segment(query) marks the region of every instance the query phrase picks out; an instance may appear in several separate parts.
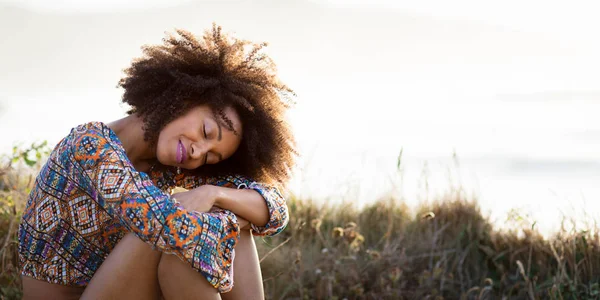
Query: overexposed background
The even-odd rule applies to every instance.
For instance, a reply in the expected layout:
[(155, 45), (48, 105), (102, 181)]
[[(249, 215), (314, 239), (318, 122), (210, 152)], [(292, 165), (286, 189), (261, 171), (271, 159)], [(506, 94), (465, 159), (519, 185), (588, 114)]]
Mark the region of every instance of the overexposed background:
[[(462, 185), (468, 195), (474, 195), (500, 224), (512, 208), (536, 221), (544, 231), (559, 225), (561, 211), (582, 218), (583, 211), (598, 219), (600, 204), (600, 54), (600, 19), (595, 1), (561, 1), (523, 0), (487, 1), (465, 0), (378, 1), (322, 0), (248, 1), (239, 0), (205, 1), (160, 0), (142, 1), (90, 0), (86, 1), (0, 0), (0, 149), (5, 154), (15, 143), (47, 140), (53, 145), (77, 124), (95, 120), (108, 122), (124, 116), (126, 108), (119, 103), (122, 91), (114, 87), (131, 60), (141, 54), (140, 45), (160, 43), (165, 33), (179, 27), (200, 34), (214, 22), (241, 38), (270, 43), (268, 51), (278, 65), (281, 78), (298, 93), (298, 103), (291, 116), (303, 157), (290, 189), (294, 194), (328, 201), (354, 200), (361, 205), (395, 191), (411, 204), (441, 194), (450, 187)], [(401, 173), (396, 170), (397, 156), (403, 149)]]

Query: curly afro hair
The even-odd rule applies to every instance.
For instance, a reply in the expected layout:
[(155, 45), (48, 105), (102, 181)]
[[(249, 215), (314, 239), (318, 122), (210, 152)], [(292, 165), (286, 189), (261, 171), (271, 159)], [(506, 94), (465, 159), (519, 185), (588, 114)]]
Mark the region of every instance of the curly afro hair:
[(232, 107), (236, 110), (243, 124), (242, 142), (236, 152), (228, 159), (213, 165), (205, 165), (194, 170), (184, 170), (189, 174), (204, 176), (244, 175), (261, 182), (285, 186), (297, 155), (295, 140), (284, 114), (293, 102), (294, 92), (277, 79), (275, 63), (262, 51), (267, 43), (255, 44), (245, 40), (240, 40), (222, 33), (221, 27), (213, 24), (212, 30), (207, 30), (201, 39), (184, 30), (176, 30), (176, 34), (168, 34), (161, 45), (146, 45), (142, 47), (144, 55), (134, 60), (129, 68), (124, 70), (125, 77), (120, 80), (118, 86), (124, 88), (123, 101), (132, 107), (127, 114), (137, 113), (144, 121), (144, 139), (155, 146), (161, 130), (170, 122), (194, 107), (200, 105), (208, 105), (229, 129), (233, 130), (232, 122), (224, 115), (224, 108)]

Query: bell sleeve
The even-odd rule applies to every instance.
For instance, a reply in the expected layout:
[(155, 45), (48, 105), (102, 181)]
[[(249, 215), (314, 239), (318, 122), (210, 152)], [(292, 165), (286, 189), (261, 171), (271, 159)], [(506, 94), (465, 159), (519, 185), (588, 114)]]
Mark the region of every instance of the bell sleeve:
[(174, 176), (174, 185), (188, 189), (192, 189), (204, 184), (216, 185), (217, 186), (241, 189), (251, 189), (256, 191), (262, 196), (266, 203), (269, 213), (269, 221), (263, 226), (257, 226), (251, 223), (251, 227), (255, 235), (262, 236), (273, 236), (283, 231), (289, 222), (289, 216), (288, 207), (284, 198), (277, 188), (253, 181), (242, 176), (210, 177), (203, 178), (199, 176), (180, 174)]

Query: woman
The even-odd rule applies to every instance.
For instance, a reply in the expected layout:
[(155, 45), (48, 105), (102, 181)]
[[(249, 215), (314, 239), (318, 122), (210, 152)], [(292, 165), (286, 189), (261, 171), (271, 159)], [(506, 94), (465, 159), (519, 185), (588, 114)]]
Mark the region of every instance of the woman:
[[(294, 93), (277, 79), (273, 62), (259, 51), (263, 46), (221, 35), (221, 28), (214, 26), (200, 39), (182, 30), (164, 39), (164, 45), (143, 47), (144, 57), (134, 60), (119, 83), (124, 90), (123, 101), (132, 107), (127, 117), (110, 123), (92, 122), (77, 126), (55, 148), (38, 176), (31, 192), (19, 231), (19, 249), (25, 299), (113, 299), (188, 299), (263, 299), (261, 274), (252, 234), (273, 235), (282, 231), (288, 220), (287, 206), (277, 188), (284, 186), (295, 156), (295, 142), (284, 117), (289, 97)], [(171, 195), (171, 190), (178, 185), (189, 190)]]

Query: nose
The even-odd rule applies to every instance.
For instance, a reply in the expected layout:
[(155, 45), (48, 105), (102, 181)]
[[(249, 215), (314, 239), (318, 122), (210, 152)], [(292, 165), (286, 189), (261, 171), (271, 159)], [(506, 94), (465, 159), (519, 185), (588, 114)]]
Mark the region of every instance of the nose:
[(194, 160), (203, 158), (205, 153), (209, 152), (209, 143), (203, 142), (205, 143), (199, 142), (195, 143), (190, 144), (191, 151), (190, 155), (193, 160), (194, 158)]

